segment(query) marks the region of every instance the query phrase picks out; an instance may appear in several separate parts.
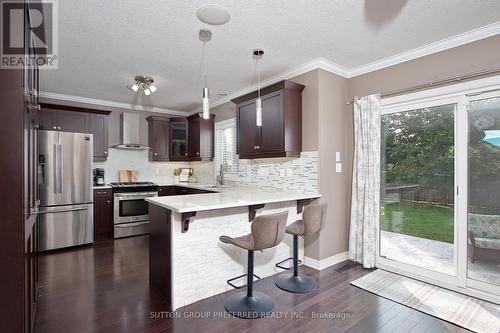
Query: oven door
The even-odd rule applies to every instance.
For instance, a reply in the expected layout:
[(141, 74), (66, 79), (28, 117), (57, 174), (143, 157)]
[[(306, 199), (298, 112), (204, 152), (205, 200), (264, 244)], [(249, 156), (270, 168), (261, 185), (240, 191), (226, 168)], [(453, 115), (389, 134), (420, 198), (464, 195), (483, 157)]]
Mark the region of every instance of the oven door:
[(148, 203), (144, 199), (148, 197), (155, 197), (158, 195), (157, 192), (131, 192), (127, 193), (114, 193), (114, 224), (129, 223), (149, 220), (149, 216)]

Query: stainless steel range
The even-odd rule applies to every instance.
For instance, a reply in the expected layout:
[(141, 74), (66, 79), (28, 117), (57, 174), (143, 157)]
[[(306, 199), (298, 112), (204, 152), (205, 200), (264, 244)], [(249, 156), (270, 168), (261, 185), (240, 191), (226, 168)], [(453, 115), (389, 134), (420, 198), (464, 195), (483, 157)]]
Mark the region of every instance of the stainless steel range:
[(124, 237), (145, 234), (149, 233), (149, 215), (148, 204), (144, 199), (148, 197), (153, 197), (158, 196), (158, 185), (151, 182), (123, 182), (119, 183), (110, 183), (113, 190), (114, 200), (114, 238)]

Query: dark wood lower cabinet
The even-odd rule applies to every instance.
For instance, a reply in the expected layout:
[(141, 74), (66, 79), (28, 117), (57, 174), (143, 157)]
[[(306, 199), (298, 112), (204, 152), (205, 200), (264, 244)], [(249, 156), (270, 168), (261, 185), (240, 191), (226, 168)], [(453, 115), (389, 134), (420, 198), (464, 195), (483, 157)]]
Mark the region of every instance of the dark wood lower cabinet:
[(113, 197), (111, 189), (94, 189), (94, 237), (95, 241), (104, 240), (113, 238)]
[(185, 187), (172, 185), (173, 186), (160, 186), (158, 192), (158, 196), (167, 196), (182, 195), (197, 194), (212, 193), (214, 192), (210, 191), (199, 189)]

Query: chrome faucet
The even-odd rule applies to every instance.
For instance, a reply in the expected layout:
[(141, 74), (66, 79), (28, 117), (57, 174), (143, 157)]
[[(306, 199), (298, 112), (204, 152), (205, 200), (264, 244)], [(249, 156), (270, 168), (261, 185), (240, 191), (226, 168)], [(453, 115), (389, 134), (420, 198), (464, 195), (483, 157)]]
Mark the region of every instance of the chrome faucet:
[(221, 163), (220, 168), (219, 175), (217, 177), (217, 181), (218, 185), (222, 187), (224, 184), (224, 177), (223, 166)]

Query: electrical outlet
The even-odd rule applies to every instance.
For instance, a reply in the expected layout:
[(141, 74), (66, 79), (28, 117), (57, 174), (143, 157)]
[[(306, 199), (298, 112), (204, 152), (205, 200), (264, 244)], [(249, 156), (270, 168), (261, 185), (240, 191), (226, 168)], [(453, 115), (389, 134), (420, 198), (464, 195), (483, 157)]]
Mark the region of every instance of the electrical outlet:
[(286, 170), (284, 169), (280, 169), (280, 175), (281, 177), (285, 177), (285, 174)]
[(341, 173), (342, 171), (342, 164), (340, 163), (336, 163), (336, 171), (337, 173)]
[(336, 152), (336, 162), (340, 162), (341, 161), (340, 152)]

